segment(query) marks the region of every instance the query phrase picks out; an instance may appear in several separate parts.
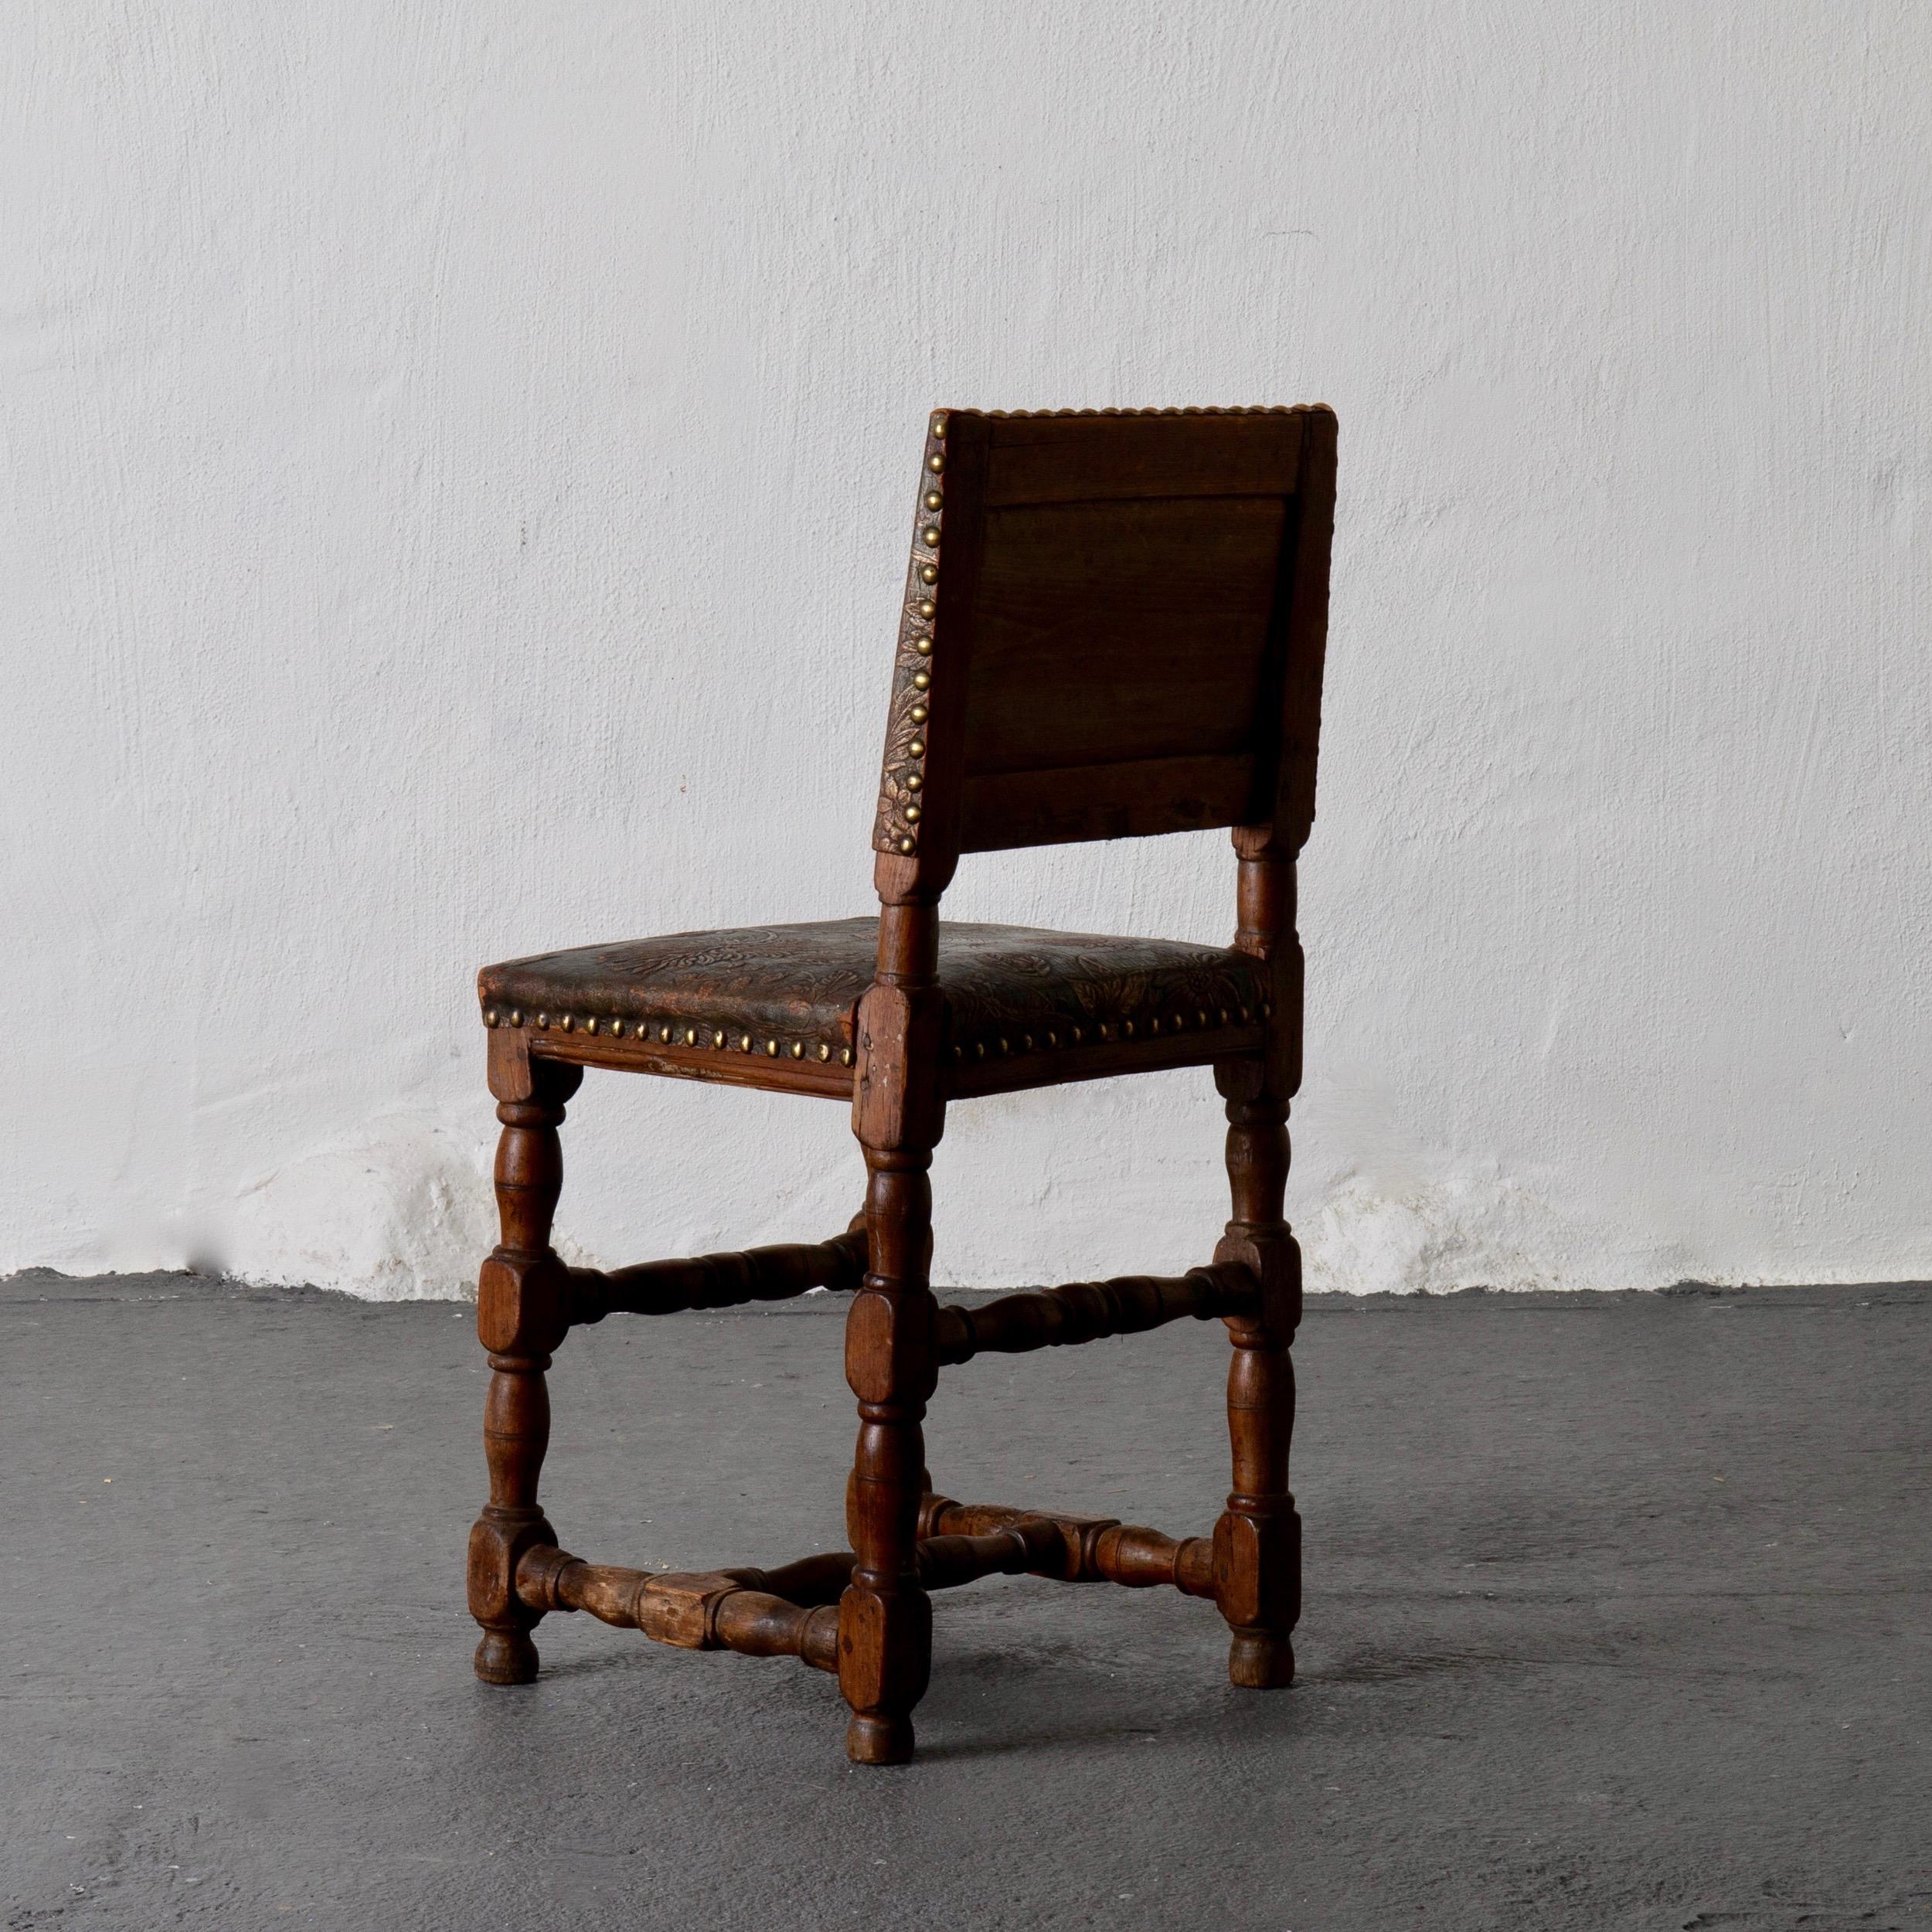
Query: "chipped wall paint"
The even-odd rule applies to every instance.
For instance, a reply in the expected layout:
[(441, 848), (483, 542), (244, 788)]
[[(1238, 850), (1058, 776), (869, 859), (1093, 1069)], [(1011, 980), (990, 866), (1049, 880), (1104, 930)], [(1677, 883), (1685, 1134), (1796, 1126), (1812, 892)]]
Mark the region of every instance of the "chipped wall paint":
[[(4, 883), (11, 1033), (0, 1265), (142, 1267), (192, 1261), (386, 1296), (461, 1292), (488, 1237), (488, 1114), (469, 976), (483, 959), (646, 930), (845, 914), (869, 904), (867, 828), (921, 420), (927, 407), (1328, 400), (1342, 419), (1342, 487), (1321, 814), (1303, 870), (1311, 1029), (1293, 1199), (1317, 1285), (1358, 1289), (1869, 1278), (1928, 1273), (1927, 574), (1929, 16), (1910, 4), (1207, 4), (895, 7), (340, 0), (295, 10), (219, 0), (75, 0), (20, 10), (0, 76), (7, 685)], [(1223, 1209), (1218, 1113), (1204, 1075), (1179, 1074), (959, 1107), (937, 1162), (940, 1274), (990, 1284), (1187, 1264), (1204, 1255)], [(829, 1230), (857, 1205), (860, 1165), (838, 1108), (606, 1077), (574, 1106), (563, 1224), (578, 1253), (614, 1261)], [(959, 914), (1214, 939), (1232, 926), (1223, 838), (970, 860), (949, 904)]]

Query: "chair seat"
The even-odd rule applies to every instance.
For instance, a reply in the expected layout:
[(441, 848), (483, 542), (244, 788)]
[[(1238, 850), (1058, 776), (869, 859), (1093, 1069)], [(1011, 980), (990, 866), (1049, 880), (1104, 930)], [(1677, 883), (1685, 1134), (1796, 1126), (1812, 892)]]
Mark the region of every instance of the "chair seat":
[[(857, 1005), (873, 979), (879, 922), (868, 917), (785, 926), (681, 934), (550, 953), (486, 967), (478, 977), (485, 1022), (688, 1046), (691, 1049), (851, 1065)], [(1172, 941), (1065, 933), (999, 925), (941, 922), (937, 972), (948, 1015), (947, 1044), (953, 1060), (969, 1063), (1193, 1035), (1192, 1060), (1213, 1057), (1214, 1036), (1245, 1033), (1257, 1023), (1263, 995), (1257, 962), (1233, 950)]]

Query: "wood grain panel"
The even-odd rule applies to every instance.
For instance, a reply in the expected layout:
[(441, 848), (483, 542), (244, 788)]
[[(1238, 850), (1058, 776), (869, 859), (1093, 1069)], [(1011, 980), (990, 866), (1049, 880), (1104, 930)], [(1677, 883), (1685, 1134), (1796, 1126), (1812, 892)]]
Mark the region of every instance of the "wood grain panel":
[(1072, 503), (989, 512), (973, 621), (965, 753), (967, 776), (1247, 750), (1254, 743), (1286, 506), (1281, 498), (1203, 498), (1138, 502)]
[(1009, 849), (1046, 843), (1090, 841), (1239, 825), (1256, 815), (1256, 760), (1243, 752), (1204, 757), (1141, 760), (1127, 764), (1002, 774), (968, 781), (964, 787), (961, 849), (968, 852)]
[(988, 508), (1070, 501), (1193, 496), (1284, 496), (1297, 487), (1305, 418), (1301, 411), (1230, 415), (992, 418)]

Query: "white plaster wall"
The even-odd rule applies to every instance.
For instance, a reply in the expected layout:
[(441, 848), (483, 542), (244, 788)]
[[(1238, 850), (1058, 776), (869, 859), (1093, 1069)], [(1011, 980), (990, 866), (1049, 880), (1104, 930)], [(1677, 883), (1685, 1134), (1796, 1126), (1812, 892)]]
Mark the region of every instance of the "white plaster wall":
[[(0, 1267), (203, 1264), (384, 1296), (462, 1292), (490, 1233), (475, 965), (539, 947), (668, 929), (850, 913), (870, 905), (866, 838), (920, 424), (927, 408), (1328, 400), (1341, 413), (1342, 481), (1321, 815), (1303, 869), (1311, 1026), (1294, 1197), (1316, 1286), (1361, 1288), (1876, 1278), (1932, 1273), (1926, 1134), (1932, 693), (1926, 652), (1932, 13), (1907, 0), (1358, 0), (1358, 4), (718, 5), (716, 0), (17, 0), (0, 52), (0, 300), (6, 1073)], [(1203, 1074), (960, 1107), (937, 1160), (940, 1274), (992, 1284), (1200, 1259), (1223, 1212), (1218, 1112)], [(563, 1227), (580, 1251), (614, 1261), (828, 1231), (858, 1204), (859, 1163), (838, 1107), (601, 1077), (574, 1107)], [(968, 861), (949, 904), (959, 914), (1215, 939), (1231, 927), (1230, 862), (1221, 836)]]

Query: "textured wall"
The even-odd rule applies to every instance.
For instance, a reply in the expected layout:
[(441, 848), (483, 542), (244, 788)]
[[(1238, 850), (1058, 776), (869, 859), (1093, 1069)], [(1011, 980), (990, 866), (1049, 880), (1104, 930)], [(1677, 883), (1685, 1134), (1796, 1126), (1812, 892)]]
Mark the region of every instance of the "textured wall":
[[(1925, 1125), (1932, 723), (1926, 641), (1932, 27), (1923, 7), (1831, 0), (1593, 5), (1565, 0), (905, 7), (511, 0), (32, 0), (12, 11), (0, 87), (7, 750), (2, 895), (11, 1021), (0, 1266), (220, 1265), (386, 1295), (456, 1289), (487, 1239), (487, 1107), (470, 974), (486, 957), (649, 930), (851, 913), (869, 905), (866, 836), (921, 421), (927, 408), (1326, 400), (1341, 413), (1342, 479), (1321, 814), (1303, 869), (1311, 1026), (1294, 1201), (1321, 1286), (1588, 1285), (1883, 1277), (1932, 1272)], [(1218, 1111), (1202, 1073), (961, 1107), (937, 1159), (940, 1273), (992, 1284), (1198, 1260), (1223, 1212)], [(858, 1204), (860, 1164), (838, 1107), (603, 1077), (577, 1104), (563, 1226), (610, 1261), (830, 1230)], [(968, 861), (949, 905), (960, 914), (1213, 939), (1231, 929), (1231, 865), (1222, 836)]]

